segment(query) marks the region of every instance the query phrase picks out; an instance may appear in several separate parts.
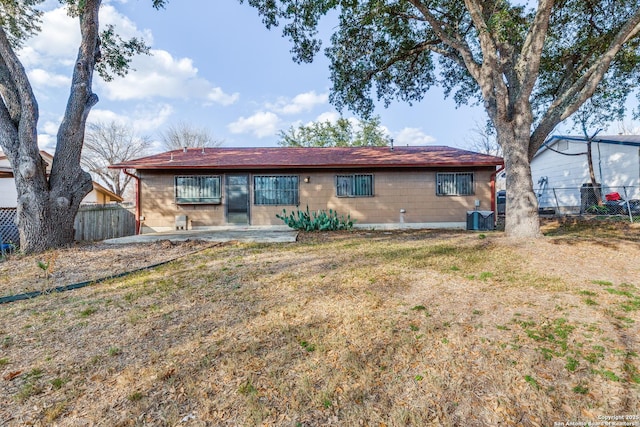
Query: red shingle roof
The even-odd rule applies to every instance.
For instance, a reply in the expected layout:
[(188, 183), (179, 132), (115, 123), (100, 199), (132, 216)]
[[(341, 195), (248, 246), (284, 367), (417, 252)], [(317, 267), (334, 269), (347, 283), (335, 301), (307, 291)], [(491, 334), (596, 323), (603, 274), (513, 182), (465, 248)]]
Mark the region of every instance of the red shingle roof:
[(167, 152), (109, 166), (113, 168), (146, 170), (181, 169), (266, 169), (299, 168), (309, 169), (326, 168), (346, 168), (415, 167), (468, 167), (495, 166), (504, 164), (502, 158), (444, 146), (430, 146), (424, 147), (359, 147), (305, 148), (276, 147), (262, 148), (192, 148)]

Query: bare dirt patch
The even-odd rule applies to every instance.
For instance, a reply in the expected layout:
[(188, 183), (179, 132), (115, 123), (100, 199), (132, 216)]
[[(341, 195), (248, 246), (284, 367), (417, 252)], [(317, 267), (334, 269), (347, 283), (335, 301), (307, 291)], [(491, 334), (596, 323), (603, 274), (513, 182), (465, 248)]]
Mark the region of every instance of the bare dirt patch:
[[(511, 242), (498, 233), (420, 231), (301, 234), (298, 243), (276, 245), (227, 243), (200, 251), (163, 266), (82, 289), (0, 306), (0, 402), (0, 425), (185, 425), (293, 425), (540, 426), (572, 421), (590, 423), (610, 416), (639, 415), (640, 397), (640, 249), (635, 228), (607, 232), (557, 223), (544, 226), (550, 237), (534, 242)], [(152, 245), (136, 249), (148, 252), (148, 261), (171, 248)], [(103, 269), (111, 262), (103, 256)]]

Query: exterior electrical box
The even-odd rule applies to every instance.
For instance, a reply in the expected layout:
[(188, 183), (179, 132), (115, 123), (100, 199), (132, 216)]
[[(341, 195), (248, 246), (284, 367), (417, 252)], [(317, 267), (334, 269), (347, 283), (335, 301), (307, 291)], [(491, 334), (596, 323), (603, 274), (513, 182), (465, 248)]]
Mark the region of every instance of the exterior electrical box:
[(175, 218), (175, 229), (178, 230), (186, 230), (188, 229), (187, 220), (188, 220), (187, 215), (177, 215)]

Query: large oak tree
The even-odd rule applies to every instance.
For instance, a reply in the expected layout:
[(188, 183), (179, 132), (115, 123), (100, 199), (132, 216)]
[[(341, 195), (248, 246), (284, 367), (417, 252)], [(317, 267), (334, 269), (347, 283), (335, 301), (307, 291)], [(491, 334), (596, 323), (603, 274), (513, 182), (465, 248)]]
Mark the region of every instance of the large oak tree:
[[(131, 56), (149, 50), (139, 39), (121, 40), (111, 26), (101, 31), (99, 25), (99, 10), (102, 0), (59, 0), (67, 6), (70, 14), (78, 19), (81, 40), (73, 71), (70, 93), (62, 121), (57, 134), (57, 143), (50, 175), (46, 175), (44, 162), (40, 156), (37, 141), (38, 105), (26, 72), (16, 52), (23, 40), (38, 31), (40, 13), (37, 8), (44, 0), (0, 0), (0, 144), (12, 166), (18, 195), (17, 206), (17, 216), (21, 249), (28, 253), (65, 245), (74, 241), (74, 220), (81, 201), (92, 188), (91, 176), (81, 168), (80, 163), (86, 121), (91, 109), (98, 101), (97, 95), (92, 92), (93, 73), (95, 69), (107, 80), (112, 73), (122, 75), (126, 73)], [(167, 0), (152, 0), (153, 7), (161, 8)]]
[(536, 1), (470, 0), (247, 0), (262, 16), (267, 27), (284, 24), (284, 35), (292, 39), (294, 60), (311, 61), (320, 48), (318, 25), (324, 15), (337, 16), (338, 21), (326, 52), (331, 61), (332, 83), (331, 101), (340, 108), (347, 107), (366, 116), (373, 111), (375, 97), (387, 104), (393, 100), (410, 102), (419, 101), (432, 86), (438, 84), (460, 104), (478, 102), (483, 105), (494, 128), (505, 159), (508, 197), (506, 231), (509, 236), (528, 238), (540, 236), (536, 199), (531, 179), (530, 161), (555, 127), (574, 113), (587, 100), (595, 96), (604, 110), (622, 110), (627, 97), (640, 82), (640, 6), (637, 0), (540, 0)]

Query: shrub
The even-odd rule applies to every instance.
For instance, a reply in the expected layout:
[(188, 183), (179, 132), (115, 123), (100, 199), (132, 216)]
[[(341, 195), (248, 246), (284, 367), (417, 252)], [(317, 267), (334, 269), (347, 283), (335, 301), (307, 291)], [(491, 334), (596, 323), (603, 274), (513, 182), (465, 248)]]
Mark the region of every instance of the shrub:
[(337, 212), (330, 209), (328, 213), (324, 210), (320, 210), (310, 213), (307, 205), (305, 211), (298, 210), (289, 214), (284, 208), (282, 214), (276, 214), (276, 217), (284, 221), (285, 224), (291, 228), (304, 231), (325, 231), (348, 230), (352, 229), (355, 221), (350, 218), (350, 215), (338, 217)]

